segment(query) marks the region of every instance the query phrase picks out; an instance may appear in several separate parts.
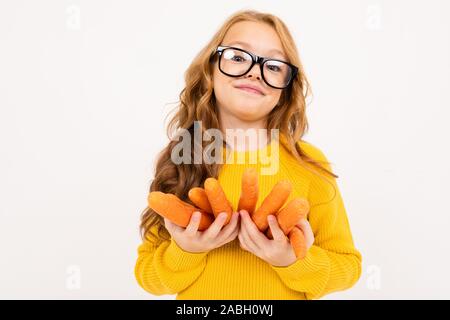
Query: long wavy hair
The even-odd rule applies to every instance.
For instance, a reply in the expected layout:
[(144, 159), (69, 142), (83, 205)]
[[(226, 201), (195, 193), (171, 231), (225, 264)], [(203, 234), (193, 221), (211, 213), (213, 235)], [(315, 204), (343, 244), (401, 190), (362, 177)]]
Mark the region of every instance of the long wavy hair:
[[(253, 10), (241, 10), (229, 17), (206, 45), (196, 56), (184, 74), (185, 86), (179, 94), (179, 100), (167, 127), (167, 135), (170, 141), (166, 147), (159, 153), (156, 162), (154, 177), (151, 181), (149, 191), (160, 191), (174, 194), (184, 201), (191, 203), (187, 195), (191, 188), (201, 186), (206, 178), (211, 177), (217, 178), (222, 164), (215, 163), (209, 164), (203, 162), (199, 164), (175, 164), (171, 159), (172, 150), (179, 142), (180, 130), (184, 129), (189, 131), (192, 138), (194, 130), (194, 121), (201, 121), (202, 133), (207, 129), (220, 127), (213, 88), (213, 69), (217, 60), (213, 54), (215, 49), (220, 45), (231, 26), (240, 21), (249, 21), (266, 23), (277, 32), (290, 63), (298, 66), (299, 71), (289, 87), (283, 90), (280, 99), (274, 109), (268, 114), (266, 122), (268, 131), (272, 129), (278, 129), (280, 134), (280, 141), (295, 158), (309, 170), (319, 175), (327, 174), (337, 178), (338, 176), (324, 167), (324, 162), (318, 162), (311, 158), (301, 149), (297, 143), (308, 130), (308, 123), (305, 111), (307, 97), (312, 93), (296, 48), (295, 43), (286, 25), (277, 17), (268, 13), (264, 13)], [(151, 238), (155, 241), (170, 240), (170, 235), (166, 229), (163, 218), (147, 206), (141, 214), (140, 233), (142, 238)], [(191, 159), (194, 159), (194, 144), (201, 143), (201, 148), (205, 148), (206, 142), (191, 138)]]

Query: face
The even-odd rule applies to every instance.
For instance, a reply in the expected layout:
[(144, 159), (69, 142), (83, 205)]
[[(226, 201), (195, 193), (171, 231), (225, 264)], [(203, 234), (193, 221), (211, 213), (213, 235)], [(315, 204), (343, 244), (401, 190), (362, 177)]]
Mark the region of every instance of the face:
[[(220, 115), (227, 115), (245, 121), (257, 121), (266, 118), (267, 116), (276, 105), (281, 97), (282, 89), (273, 88), (267, 85), (262, 78), (259, 64), (255, 64), (247, 74), (239, 77), (231, 77), (223, 74), (219, 69), (217, 58), (214, 68), (213, 75), (214, 91)], [(283, 50), (281, 42), (277, 34), (270, 26), (263, 23), (246, 21), (242, 21), (234, 24), (228, 31), (220, 45), (231, 46), (243, 49), (260, 56), (278, 59), (285, 61), (289, 61), (288, 60)], [(255, 86), (261, 90), (262, 94), (238, 88), (243, 85), (248, 85)]]

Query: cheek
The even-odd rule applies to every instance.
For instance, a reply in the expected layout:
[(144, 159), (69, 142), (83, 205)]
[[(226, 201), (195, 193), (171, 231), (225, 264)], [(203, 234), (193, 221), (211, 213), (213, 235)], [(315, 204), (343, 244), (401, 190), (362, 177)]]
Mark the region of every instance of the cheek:
[(223, 80), (220, 74), (216, 68), (217, 68), (216, 66), (213, 72), (213, 85), (214, 91), (216, 94), (221, 92), (223, 87)]
[(223, 105), (224, 106), (229, 105), (233, 99), (233, 93), (231, 90), (233, 89), (229, 78), (219, 73), (220, 74), (216, 73), (213, 76), (213, 85), (215, 97), (219, 105)]
[(270, 113), (271, 110), (274, 109), (279, 100), (281, 96), (280, 92), (276, 91), (269, 91), (269, 92), (261, 101), (261, 110), (265, 113)]
[[(213, 73), (213, 80), (214, 94), (219, 108), (223, 108), (232, 112), (241, 112), (244, 110), (249, 113), (256, 114), (260, 116), (269, 113), (275, 106), (278, 102), (281, 96), (281, 91), (275, 89), (271, 90), (270, 88), (266, 87), (268, 94), (258, 100), (249, 96), (243, 95), (233, 87), (233, 82), (234, 80), (220, 73), (220, 71), (216, 67)], [(247, 105), (247, 108), (242, 109), (243, 105)]]
[(272, 91), (265, 97), (269, 104), (273, 106), (275, 106), (277, 104), (281, 97), (281, 91), (277, 90), (276, 91)]

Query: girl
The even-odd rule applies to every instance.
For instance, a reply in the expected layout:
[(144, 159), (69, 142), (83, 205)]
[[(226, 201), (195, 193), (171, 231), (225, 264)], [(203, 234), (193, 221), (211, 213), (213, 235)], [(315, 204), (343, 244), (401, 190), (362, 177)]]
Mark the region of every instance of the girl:
[[(306, 257), (297, 259), (288, 238), (284, 235), (274, 216), (269, 216), (268, 223), (273, 236), (273, 241), (258, 229), (246, 211), (234, 212), (230, 221), (225, 225), (226, 215), (218, 216), (210, 227), (203, 231), (198, 231), (199, 222), (198, 215), (194, 213), (187, 228), (179, 227), (147, 207), (142, 215), (141, 232), (143, 243), (139, 246), (135, 274), (138, 284), (153, 295), (177, 294), (176, 299), (317, 299), (328, 293), (349, 288), (355, 284), (361, 273), (361, 255), (354, 245), (343, 201), (336, 182), (336, 178), (326, 157), (317, 147), (301, 139), (308, 127), (305, 110), (309, 87), (293, 39), (284, 23), (274, 15), (253, 11), (239, 11), (229, 18), (192, 62), (185, 75), (186, 87), (181, 91), (179, 108), (169, 124), (168, 133), (186, 129), (194, 137), (194, 124), (200, 122), (204, 131), (215, 128), (224, 134), (223, 150), (229, 157), (245, 159), (244, 163), (173, 163), (173, 152), (177, 142), (173, 138), (159, 156), (150, 190), (171, 193), (188, 202), (187, 192), (193, 187), (202, 186), (207, 177), (217, 177), (235, 211), (239, 200), (242, 174), (247, 167), (254, 167), (259, 175), (259, 190), (258, 207), (277, 182), (284, 179), (291, 181), (293, 188), (287, 202), (296, 197), (306, 198), (311, 206), (308, 217), (297, 223), (303, 233), (307, 250)], [(230, 133), (238, 129), (247, 130), (263, 129), (279, 131), (278, 139), (269, 134), (263, 138), (247, 137), (257, 148), (249, 148), (246, 143), (235, 144)], [(277, 154), (275, 162), (279, 165), (268, 174), (262, 174), (264, 164), (259, 157), (255, 163), (248, 163), (247, 159), (256, 155)], [(205, 146), (206, 142), (192, 139), (192, 145), (200, 143)], [(195, 147), (190, 150), (193, 159)]]

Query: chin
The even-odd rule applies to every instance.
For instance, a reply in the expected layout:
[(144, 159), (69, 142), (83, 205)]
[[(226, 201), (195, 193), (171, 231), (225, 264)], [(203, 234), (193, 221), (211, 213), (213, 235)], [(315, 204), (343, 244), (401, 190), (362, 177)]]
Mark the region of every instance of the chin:
[(236, 117), (242, 120), (249, 121), (255, 121), (261, 118), (261, 114), (256, 110), (246, 109), (248, 110), (236, 110), (234, 113)]
[(257, 101), (254, 99), (237, 99), (233, 101), (233, 109), (237, 112), (241, 111), (248, 112), (256, 112), (260, 111), (265, 108), (264, 107), (265, 104), (261, 103), (261, 101)]

